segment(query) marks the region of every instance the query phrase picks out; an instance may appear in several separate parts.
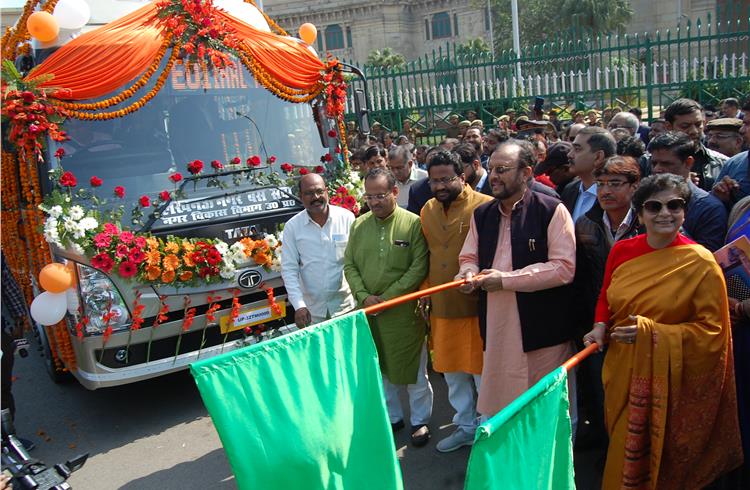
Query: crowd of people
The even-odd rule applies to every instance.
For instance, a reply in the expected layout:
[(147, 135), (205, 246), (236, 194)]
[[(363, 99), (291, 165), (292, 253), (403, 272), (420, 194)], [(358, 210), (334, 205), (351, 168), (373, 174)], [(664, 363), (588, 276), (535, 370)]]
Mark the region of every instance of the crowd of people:
[(403, 386), (408, 391), (411, 444), (423, 447), (429, 440), (433, 393), (427, 373), (428, 357), (446, 382), (456, 430), (435, 445), (443, 453), (472, 444), (477, 424), (492, 416), (585, 345), (596, 342), (601, 353), (589, 357), (569, 379), (574, 440), (579, 447), (601, 448), (604, 488), (626, 487), (703, 488), (720, 478), (748, 478), (742, 455), (749, 452), (750, 284), (727, 291), (724, 273), (712, 254), (728, 242), (750, 234), (750, 178), (748, 171), (749, 124), (732, 98), (723, 102), (721, 117), (706, 122), (707, 109), (691, 99), (677, 99), (648, 127), (640, 119), (640, 111), (575, 114), (575, 121), (562, 130), (551, 111), (548, 121), (505, 115), (488, 131), (479, 121), (461, 122), (438, 146), (413, 145), (412, 134), (381, 139), (374, 126), (369, 145), (354, 151), (351, 160), (364, 173), (364, 209), (359, 217), (328, 204), (326, 184), (320, 175), (305, 175), (298, 187), (305, 208), (286, 225), (282, 249), (282, 274), (299, 328), (453, 279), (465, 279), (464, 285), (368, 317), (381, 362), (385, 400), (394, 432), (406, 426), (397, 391)]

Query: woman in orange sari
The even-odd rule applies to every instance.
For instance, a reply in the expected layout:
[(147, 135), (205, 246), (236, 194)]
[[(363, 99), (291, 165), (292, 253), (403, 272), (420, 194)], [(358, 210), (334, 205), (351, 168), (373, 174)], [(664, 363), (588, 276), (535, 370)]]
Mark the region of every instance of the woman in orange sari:
[(602, 487), (606, 489), (700, 489), (742, 463), (742, 452), (739, 435), (727, 295), (722, 273), (711, 252), (679, 234), (691, 193), (684, 180), (669, 173), (644, 178), (632, 201), (647, 234), (616, 243), (608, 258), (593, 330), (584, 336), (584, 344), (596, 342), (601, 346), (610, 338), (602, 375), (605, 393), (605, 418), (610, 440)]

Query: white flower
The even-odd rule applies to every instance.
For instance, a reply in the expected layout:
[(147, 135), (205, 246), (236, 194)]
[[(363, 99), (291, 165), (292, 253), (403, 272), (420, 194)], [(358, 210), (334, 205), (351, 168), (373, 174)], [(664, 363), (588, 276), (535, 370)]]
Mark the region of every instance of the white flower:
[(84, 237), (86, 233), (86, 229), (82, 224), (82, 222), (78, 222), (75, 227), (73, 231), (73, 236), (75, 239), (79, 239)]
[(272, 271), (280, 272), (281, 270), (281, 262), (279, 258), (278, 257), (274, 257), (274, 259), (273, 259), (270, 267)]
[(71, 218), (66, 216), (63, 220), (63, 227), (67, 232), (74, 233), (77, 228), (78, 223)]
[(75, 220), (79, 220), (83, 218), (85, 214), (84, 210), (81, 206), (75, 205), (77, 206), (72, 206), (69, 210), (68, 214), (71, 218)]
[(73, 251), (80, 255), (84, 255), (85, 252), (83, 248), (77, 243), (71, 243), (71, 247)]
[(58, 218), (62, 215), (63, 211), (63, 209), (60, 205), (56, 205), (54, 206), (48, 210), (48, 214), (53, 218)]
[(79, 223), (83, 230), (87, 231), (96, 229), (99, 225), (97, 220), (95, 218), (91, 217), (84, 217)]
[(276, 237), (274, 235), (270, 234), (266, 234), (265, 236), (265, 240), (266, 240), (270, 248), (274, 248), (278, 245), (278, 241)]
[(233, 279), (235, 275), (236, 271), (236, 269), (233, 264), (230, 264), (226, 262), (223, 262), (223, 265), (220, 271), (220, 276), (225, 279)]
[(226, 255), (229, 249), (229, 248), (228, 244), (222, 241), (218, 241), (213, 245), (216, 249), (222, 256)]

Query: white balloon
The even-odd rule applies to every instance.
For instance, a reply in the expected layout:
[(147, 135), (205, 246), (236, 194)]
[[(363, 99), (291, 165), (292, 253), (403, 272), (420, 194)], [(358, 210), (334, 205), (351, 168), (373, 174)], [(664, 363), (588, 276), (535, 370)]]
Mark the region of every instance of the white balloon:
[(298, 38), (291, 36), (281, 36), (286, 39), (292, 40), (306, 47), (314, 56), (319, 58), (319, 56), (315, 48), (311, 45), (309, 45), (302, 40)]
[(79, 29), (86, 25), (90, 18), (91, 14), (89, 5), (83, 0), (59, 0), (54, 9), (53, 15), (61, 28), (72, 29)]
[(241, 0), (214, 0), (214, 6), (221, 8), (231, 15), (259, 30), (267, 32), (271, 32), (270, 26), (263, 15), (258, 8)]
[(33, 319), (38, 323), (46, 326), (55, 324), (63, 319), (67, 311), (67, 305), (66, 292), (58, 293), (43, 292), (34, 299), (30, 308), (30, 313)]

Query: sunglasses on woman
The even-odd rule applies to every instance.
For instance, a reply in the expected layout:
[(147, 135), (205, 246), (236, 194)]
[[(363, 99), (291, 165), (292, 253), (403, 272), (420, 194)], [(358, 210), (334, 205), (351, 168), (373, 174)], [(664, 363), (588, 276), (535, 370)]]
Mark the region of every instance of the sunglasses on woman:
[(685, 200), (681, 198), (677, 198), (669, 200), (665, 203), (657, 200), (649, 200), (644, 202), (643, 207), (648, 212), (653, 214), (657, 214), (661, 211), (663, 206), (666, 205), (668, 211), (673, 212), (684, 210), (686, 205)]

